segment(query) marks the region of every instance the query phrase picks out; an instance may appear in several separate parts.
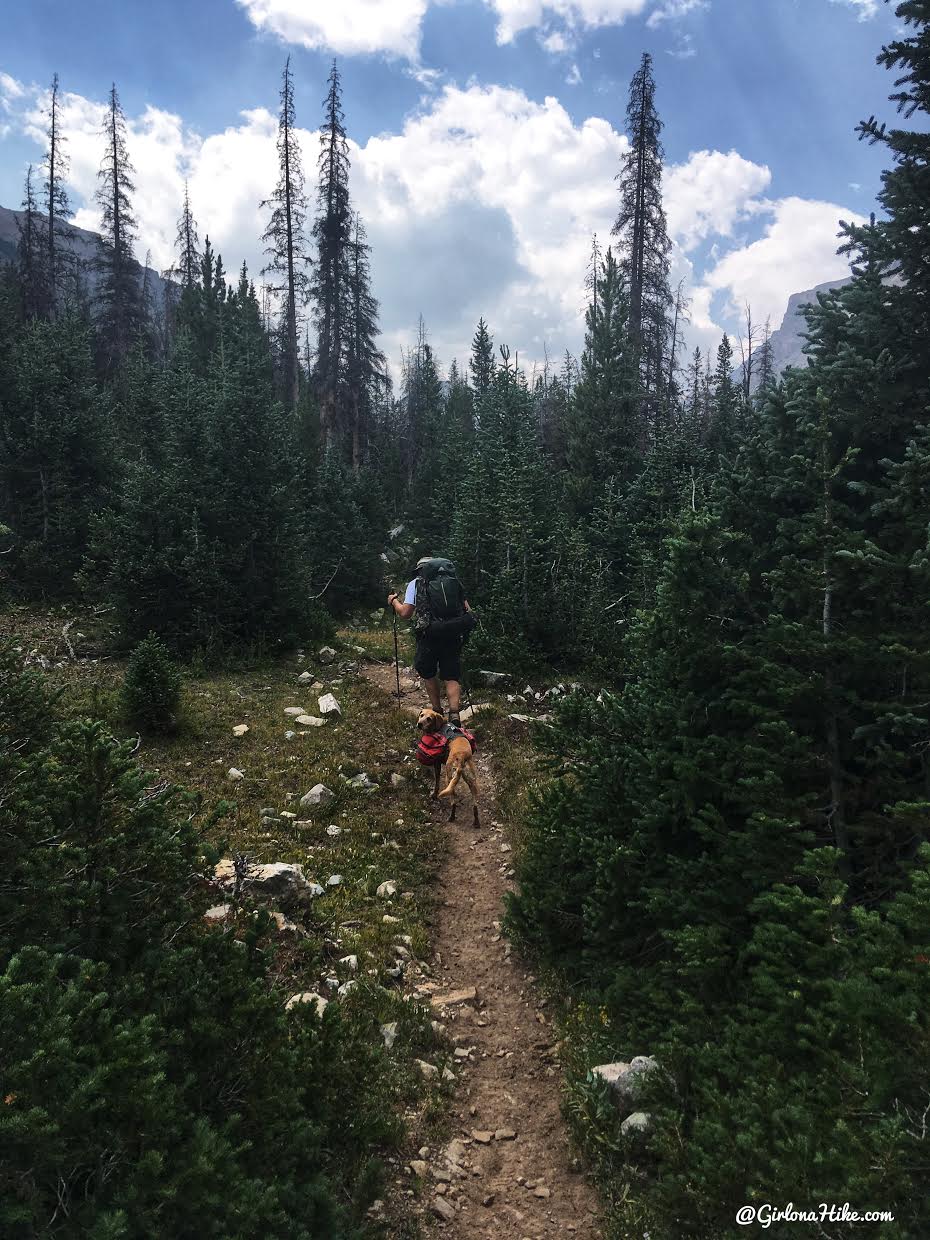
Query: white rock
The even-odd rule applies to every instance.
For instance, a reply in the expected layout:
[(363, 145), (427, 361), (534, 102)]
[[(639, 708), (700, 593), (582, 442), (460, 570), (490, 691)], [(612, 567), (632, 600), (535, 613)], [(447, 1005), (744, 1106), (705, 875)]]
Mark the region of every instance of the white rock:
[(621, 1061), (597, 1066), (591, 1069), (593, 1075), (599, 1077), (609, 1086), (617, 1106), (622, 1111), (630, 1111), (634, 1105), (643, 1077), (658, 1068), (656, 1060), (650, 1056), (637, 1056), (629, 1063)]
[(387, 880), (378, 885), (376, 891), (376, 895), (381, 898), (390, 898), (396, 895), (397, 889), (396, 880)]
[(319, 711), (322, 716), (326, 716), (332, 714), (341, 715), (341, 709), (340, 705), (332, 693), (327, 693), (320, 696), (318, 700)]
[(455, 1220), (455, 1209), (451, 1202), (444, 1197), (436, 1195), (430, 1202), (430, 1208), (433, 1214), (445, 1222), (449, 1222)]
[(304, 809), (323, 804), (333, 800), (334, 792), (320, 782), (311, 788), (300, 800), (299, 805)]
[(237, 737), (241, 737), (250, 731), (248, 724), (240, 724), (233, 726), (232, 731), (233, 735)]
[(650, 1126), (651, 1117), (649, 1113), (638, 1111), (628, 1116), (620, 1125), (620, 1130), (623, 1135), (633, 1135), (647, 1131)]
[(211, 907), (206, 910), (204, 914), (204, 919), (212, 922), (216, 922), (224, 920), (228, 917), (231, 911), (231, 906), (227, 904), (220, 904)]
[[(240, 875), (240, 885), (242, 893), (258, 898), (274, 898), (276, 902), (281, 901), (295, 902), (323, 894), (322, 888), (307, 879), (300, 865), (286, 863), (248, 864)], [(214, 878), (221, 888), (227, 891), (234, 891), (236, 883), (236, 869), (232, 859), (224, 859), (215, 867)]]
[(332, 648), (328, 646), (323, 646), (318, 652), (318, 657), (323, 664), (331, 664), (337, 656), (337, 652)]
[(528, 684), (522, 691), (524, 696), (528, 697), (532, 697), (534, 693), (533, 687)]
[(342, 832), (342, 827), (335, 824), (332, 824), (326, 827), (326, 834), (330, 837), (334, 838), (339, 836)]
[(329, 877), (327, 881), (327, 887), (338, 887), (344, 882), (342, 874), (334, 874)]
[(391, 786), (396, 789), (402, 787), (406, 784), (406, 779), (396, 772), (392, 772), (390, 778)]
[(424, 1078), (429, 1079), (433, 1079), (439, 1077), (439, 1071), (436, 1066), (423, 1060), (415, 1059), (414, 1062)]
[(525, 724), (532, 722), (532, 717), (524, 714), (512, 713), (507, 716), (509, 720)]
[(314, 678), (312, 672), (304, 670), (297, 678), (297, 682), (300, 684), (311, 684)]
[(486, 670), (480, 670), (477, 674), (483, 684), (493, 687), (499, 687), (507, 683), (510, 678), (509, 674), (505, 673)]
[(380, 1030), (386, 1050), (391, 1050), (396, 1040), (398, 1032), (398, 1022), (396, 1021), (380, 1025)]
[(306, 708), (301, 706), (291, 706), (283, 708), (286, 715), (294, 717), (302, 715), (306, 712)]
[(296, 723), (304, 727), (321, 727), (325, 725), (325, 719), (307, 714), (303, 714), (296, 717)]
[(293, 739), (297, 734), (295, 731), (288, 729), (290, 730), (286, 730), (284, 735), (287, 740)]
[(389, 531), (389, 538), (393, 541), (403, 533), (405, 528), (403, 524), (398, 524)]
[(352, 972), (356, 972), (358, 968), (358, 956), (353, 954), (343, 957), (338, 962)]
[(460, 718), (462, 723), (467, 723), (476, 715), (480, 712), (488, 709), (491, 703), (475, 703), (461, 711)]
[(228, 770), (227, 775), (230, 780), (237, 781), (244, 779), (244, 773), (233, 766)]
[(285, 1005), (286, 1010), (290, 1010), (296, 1006), (308, 1003), (312, 1003), (316, 1004), (317, 1014), (322, 1015), (329, 1003), (327, 999), (315, 992), (303, 992), (289, 997)]
[(337, 993), (341, 996), (345, 996), (358, 984), (356, 979), (350, 979), (338, 987)]

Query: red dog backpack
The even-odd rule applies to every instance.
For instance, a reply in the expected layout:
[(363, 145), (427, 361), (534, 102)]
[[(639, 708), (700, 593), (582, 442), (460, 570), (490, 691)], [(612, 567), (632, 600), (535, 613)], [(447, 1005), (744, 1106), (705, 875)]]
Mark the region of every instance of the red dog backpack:
[[(416, 754), (420, 763), (427, 766), (433, 766), (442, 765), (445, 761), (449, 738), (444, 731), (436, 733), (423, 733), (417, 745)], [(475, 736), (465, 728), (457, 729), (469, 742), (472, 752), (476, 751), (477, 745)]]

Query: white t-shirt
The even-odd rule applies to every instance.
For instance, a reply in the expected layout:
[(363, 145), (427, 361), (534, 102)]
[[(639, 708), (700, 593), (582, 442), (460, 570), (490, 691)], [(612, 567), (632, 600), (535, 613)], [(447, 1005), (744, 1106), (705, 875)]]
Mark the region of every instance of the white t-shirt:
[(410, 581), (406, 589), (405, 595), (403, 600), (405, 604), (415, 606), (416, 600), (416, 591), (417, 579), (415, 578)]

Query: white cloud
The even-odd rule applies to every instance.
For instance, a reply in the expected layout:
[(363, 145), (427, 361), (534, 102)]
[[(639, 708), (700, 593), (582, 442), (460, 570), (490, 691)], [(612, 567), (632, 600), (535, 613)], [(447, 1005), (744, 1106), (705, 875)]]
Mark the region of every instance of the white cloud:
[(545, 50), (551, 54), (556, 55), (564, 53), (571, 49), (571, 44), (565, 33), (557, 30), (540, 37), (539, 40), (540, 44)]
[(322, 48), (343, 54), (387, 53), (417, 61), (421, 23), (430, 0), (314, 0), (237, 0), (257, 28), (275, 35), (286, 41), (314, 49)]
[(8, 109), (11, 102), (21, 98), (26, 94), (25, 87), (18, 81), (10, 75), (4, 72), (0, 72), (0, 105)]
[(651, 28), (655, 28), (665, 21), (678, 19), (692, 12), (703, 10), (709, 7), (709, 0), (666, 0), (663, 4), (648, 17), (647, 26)]
[(735, 151), (724, 152), (705, 150), (691, 153), (686, 163), (670, 167), (666, 173), (664, 187), (665, 202), (670, 232), (686, 252), (711, 236), (730, 237), (735, 225), (757, 211), (759, 195), (767, 188), (771, 180), (771, 173), (768, 167), (747, 161)]
[(728, 312), (737, 315), (745, 303), (751, 303), (754, 316), (760, 322), (770, 316), (774, 327), (780, 324), (788, 298), (792, 293), (805, 291), (817, 284), (849, 275), (848, 261), (836, 253), (840, 218), (863, 224), (864, 217), (832, 203), (789, 197), (770, 204), (771, 219), (762, 238), (726, 254), (702, 280), (702, 295), (708, 305), (711, 296), (722, 292), (728, 294)]
[(653, 0), (485, 0), (498, 16), (497, 39), (499, 43), (507, 43), (524, 30), (537, 27), (553, 17), (559, 18), (570, 27), (586, 27), (590, 28), (623, 23), (627, 18), (641, 14)]
[(878, 0), (832, 0), (833, 3), (841, 3), (854, 8), (859, 12), (859, 21), (865, 21), (875, 16), (879, 11), (880, 5)]
[(565, 79), (566, 84), (572, 86), (579, 85), (582, 81), (582, 76), (577, 63), (573, 63)]

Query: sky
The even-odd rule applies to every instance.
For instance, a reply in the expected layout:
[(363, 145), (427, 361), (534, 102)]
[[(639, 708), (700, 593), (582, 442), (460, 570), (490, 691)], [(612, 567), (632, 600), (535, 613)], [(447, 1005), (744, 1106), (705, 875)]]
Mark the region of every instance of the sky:
[(691, 301), (687, 346), (715, 349), (723, 329), (736, 336), (747, 302), (756, 321), (779, 325), (790, 295), (847, 273), (836, 252), (839, 221), (862, 220), (873, 210), (885, 153), (857, 140), (855, 124), (872, 114), (890, 119), (891, 77), (874, 59), (898, 28), (892, 7), (879, 0), (195, 0), (30, 0), (29, 5), (0, 0), (4, 37), (0, 50), (0, 205), (19, 207), (26, 167), (43, 158), (48, 85), (58, 72), (70, 169), (68, 188), (77, 225), (97, 229), (96, 176), (103, 150), (100, 131), (107, 92), (115, 81), (127, 118), (141, 259), (149, 249), (153, 266), (168, 268), (186, 179), (197, 224), (234, 274), (244, 260), (260, 285), (266, 198), (275, 184), (278, 91), (285, 58), (291, 58), (308, 193), (313, 203), (322, 102), (333, 57), (338, 60), (350, 147), (352, 200), (366, 222), (386, 353), (395, 372), (422, 319), (441, 365), (465, 360), (479, 315), (527, 366), (582, 350), (586, 271), (593, 233), (607, 245), (619, 202), (615, 178), (624, 149), (628, 86), (644, 51), (652, 53), (665, 152), (664, 197), (673, 246), (672, 275)]

